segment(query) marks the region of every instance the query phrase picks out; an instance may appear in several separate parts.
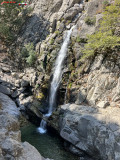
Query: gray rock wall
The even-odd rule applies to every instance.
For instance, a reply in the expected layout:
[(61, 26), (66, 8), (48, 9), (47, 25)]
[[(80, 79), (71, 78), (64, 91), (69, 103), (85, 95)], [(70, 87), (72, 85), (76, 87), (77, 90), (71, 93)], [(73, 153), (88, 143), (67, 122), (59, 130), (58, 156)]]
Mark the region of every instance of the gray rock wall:
[[(32, 8), (32, 10), (33, 10), (28, 18), (25, 23), (20, 32), (17, 42), (17, 43), (21, 44), (19, 43), (25, 44), (30, 42), (34, 43), (35, 47), (38, 43), (39, 46), (39, 42), (45, 40), (46, 38), (50, 33), (50, 32), (54, 30), (54, 32), (56, 28), (53, 28), (56, 26), (56, 22), (60, 20), (63, 16), (67, 21), (67, 19), (72, 20), (81, 10), (79, 5), (77, 6), (73, 6), (76, 4), (82, 3), (81, 2), (81, 0), (70, 0), (72, 1), (66, 0), (60, 0), (54, 1), (56, 0), (50, 0), (48, 4), (48, 1), (46, 0), (39, 0), (37, 1), (33, 0), (31, 4), (28, 6)], [(70, 12), (70, 16), (69, 14)]]
[(110, 107), (106, 109), (99, 109), (94, 107), (71, 104), (67, 104), (69, 105), (65, 105), (61, 106), (61, 111), (60, 126), (60, 134), (63, 138), (71, 143), (77, 148), (83, 151), (94, 157), (92, 158), (96, 160), (98, 159), (103, 160), (118, 160), (120, 159), (119, 148), (120, 138), (119, 140), (120, 132), (120, 119), (119, 117), (120, 111), (118, 108), (114, 108)]

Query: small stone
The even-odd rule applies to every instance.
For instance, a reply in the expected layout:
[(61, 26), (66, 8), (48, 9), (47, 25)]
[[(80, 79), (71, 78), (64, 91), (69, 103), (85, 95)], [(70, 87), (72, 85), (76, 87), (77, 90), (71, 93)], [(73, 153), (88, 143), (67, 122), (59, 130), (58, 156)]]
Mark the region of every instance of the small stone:
[(69, 25), (66, 26), (67, 29), (70, 29), (71, 27), (70, 23)]
[(12, 72), (11, 74), (14, 78), (18, 79), (19, 77), (17, 73), (16, 72)]
[(20, 87), (20, 82), (21, 81), (17, 80), (15, 82), (15, 87)]
[(2, 67), (2, 71), (5, 72), (9, 73), (10, 71), (11, 73), (11, 69), (7, 67)]
[(21, 86), (21, 87), (25, 87), (29, 85), (29, 81), (23, 80), (22, 79)]
[(22, 73), (20, 75), (19, 73), (19, 78), (22, 79), (22, 77), (26, 74)]
[(63, 105), (61, 107), (62, 110), (66, 110), (69, 109), (70, 103)]
[(15, 93), (14, 91), (11, 96), (14, 98), (17, 98), (15, 97), (19, 96), (20, 92), (19, 93), (16, 89)]
[[(76, 102), (74, 103), (78, 105), (79, 105), (85, 101), (86, 97), (86, 93), (85, 92), (81, 92), (81, 90), (78, 94), (78, 97)], [(83, 93), (84, 93), (84, 94), (83, 95)]]
[(97, 107), (101, 108), (105, 108), (111, 104), (107, 101), (102, 101), (98, 103), (97, 106)]

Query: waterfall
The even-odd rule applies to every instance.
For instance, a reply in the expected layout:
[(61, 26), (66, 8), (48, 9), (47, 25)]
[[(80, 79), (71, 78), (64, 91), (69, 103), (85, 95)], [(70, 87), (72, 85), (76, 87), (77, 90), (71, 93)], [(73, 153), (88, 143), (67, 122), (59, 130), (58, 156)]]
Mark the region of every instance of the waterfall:
[(59, 52), (58, 56), (56, 60), (54, 69), (53, 78), (51, 84), (50, 91), (49, 106), (48, 114), (50, 114), (51, 116), (53, 109), (55, 103), (57, 90), (61, 81), (62, 75), (62, 71), (63, 63), (65, 59), (67, 51), (67, 49), (70, 39), (70, 35), (71, 37), (72, 29), (75, 27), (73, 26), (69, 31), (68, 30), (64, 41)]
[(46, 121), (44, 120), (42, 120), (40, 124), (40, 128), (39, 126), (38, 130), (41, 134), (46, 133), (47, 129), (46, 131)]
[[(66, 55), (68, 46), (70, 39), (71, 34), (73, 29), (75, 26), (73, 26), (69, 31), (68, 29), (66, 36), (59, 52), (56, 60), (55, 63), (53, 75), (53, 77), (50, 88), (50, 93), (49, 104), (49, 108), (48, 113), (44, 115), (44, 117), (48, 117), (52, 114), (54, 106), (56, 102), (56, 96), (57, 90), (60, 84), (62, 77), (63, 70), (62, 72), (63, 65)], [(42, 120), (39, 128), (38, 129), (40, 133), (45, 133), (46, 131), (46, 124), (45, 120)]]

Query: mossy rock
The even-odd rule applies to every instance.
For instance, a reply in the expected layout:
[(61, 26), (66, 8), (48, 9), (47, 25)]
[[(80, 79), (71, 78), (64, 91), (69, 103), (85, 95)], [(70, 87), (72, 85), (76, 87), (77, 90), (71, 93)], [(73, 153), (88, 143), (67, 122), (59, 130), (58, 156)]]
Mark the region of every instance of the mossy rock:
[(22, 115), (21, 115), (19, 120), (20, 126), (21, 127), (28, 125), (29, 125), (30, 122)]
[(85, 19), (85, 23), (88, 25), (95, 25), (96, 21), (96, 17), (91, 17), (87, 16)]
[(76, 60), (75, 62), (75, 68), (79, 67), (78, 66), (78, 62)]
[(51, 46), (52, 45), (54, 44), (54, 39), (52, 37), (49, 42)]
[(41, 104), (39, 100), (35, 99), (32, 104), (34, 106), (37, 108), (39, 108), (39, 107)]
[(71, 20), (67, 20), (65, 24), (66, 24), (66, 26), (70, 24), (71, 22)]
[(70, 82), (67, 87), (68, 89), (72, 88), (72, 82)]
[(40, 92), (36, 94), (36, 98), (39, 99), (44, 99), (45, 97), (43, 93), (41, 92)]
[(56, 36), (58, 36), (60, 33), (60, 31), (58, 30), (55, 31)]
[(74, 70), (74, 67), (72, 63), (69, 65), (69, 67), (70, 71)]
[(48, 88), (49, 87), (49, 83), (47, 82), (41, 86), (43, 87), (41, 88)]

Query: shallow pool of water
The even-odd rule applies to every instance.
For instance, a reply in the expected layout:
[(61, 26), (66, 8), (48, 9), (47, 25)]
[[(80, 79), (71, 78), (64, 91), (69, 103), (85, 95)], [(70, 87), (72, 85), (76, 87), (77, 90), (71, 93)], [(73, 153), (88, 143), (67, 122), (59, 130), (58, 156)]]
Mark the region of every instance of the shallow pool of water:
[(56, 160), (78, 160), (78, 157), (77, 157), (69, 152), (67, 152), (64, 148), (63, 144), (63, 140), (56, 134), (51, 133), (50, 131), (45, 134), (40, 134), (37, 130), (36, 126), (35, 126), (31, 124), (28, 126), (26, 126), (21, 128), (22, 138), (22, 142), (26, 141), (30, 143), (32, 145), (40, 152), (42, 156), (46, 158), (50, 158)]

